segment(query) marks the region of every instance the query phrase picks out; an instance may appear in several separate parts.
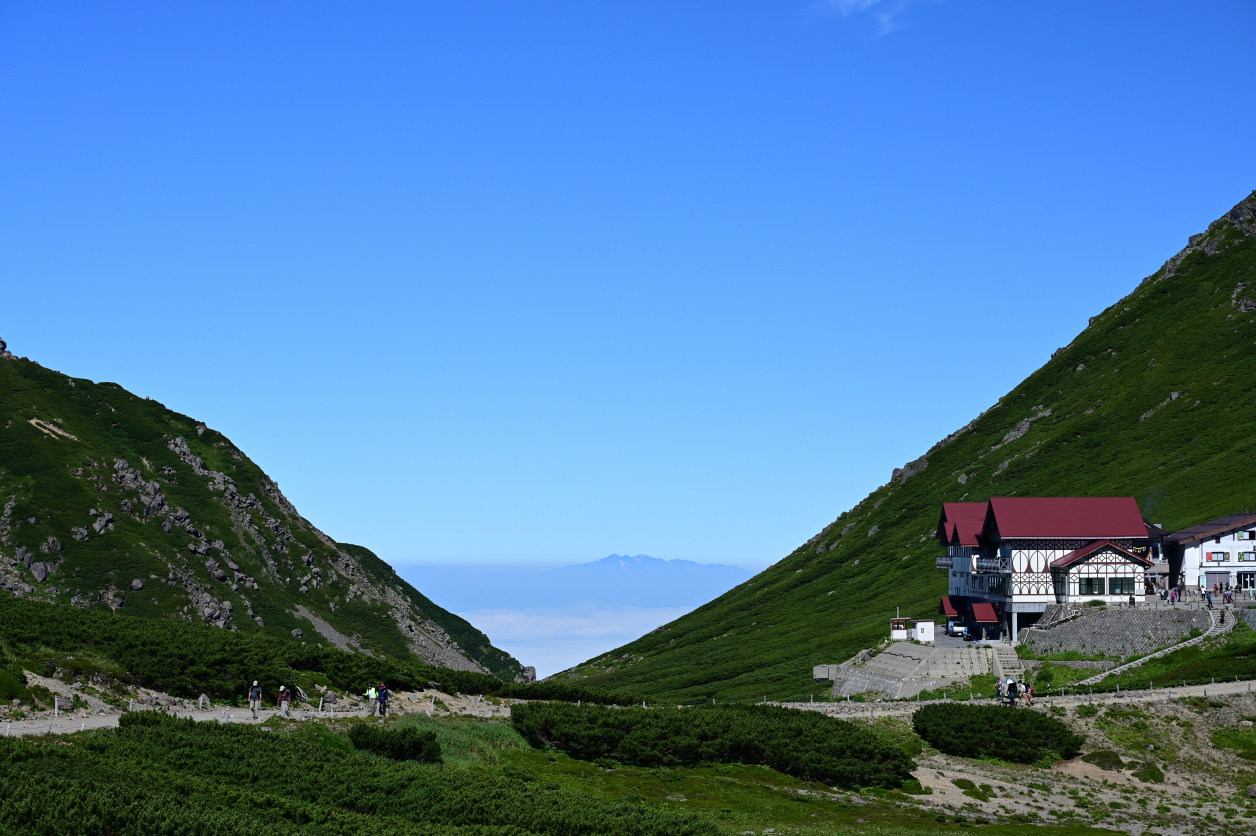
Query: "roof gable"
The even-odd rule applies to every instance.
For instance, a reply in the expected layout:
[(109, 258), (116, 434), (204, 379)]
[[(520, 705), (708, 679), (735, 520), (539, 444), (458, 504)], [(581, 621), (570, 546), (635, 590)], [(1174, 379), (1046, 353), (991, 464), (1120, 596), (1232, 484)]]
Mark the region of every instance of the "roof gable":
[(994, 534), (1003, 539), (1083, 539), (1092, 540), (1109, 539), (1148, 538), (1148, 531), (1136, 501), (1131, 497), (997, 497), (991, 499), (983, 533), (992, 538)]
[(1054, 568), (1067, 568), (1102, 554), (1114, 554), (1122, 558), (1145, 568), (1152, 565), (1150, 561), (1132, 553), (1117, 545), (1105, 540), (1100, 540), (1088, 544), (1080, 549), (1075, 550), (1052, 562), (1050, 566)]
[(954, 531), (951, 542), (955, 545), (971, 547), (979, 546), (978, 537), (982, 531), (984, 521), (962, 520), (954, 524)]
[(946, 546), (954, 545), (977, 546), (975, 536), (966, 536), (961, 533), (960, 540), (956, 540), (956, 526), (960, 523), (976, 524), (978, 534), (986, 515), (988, 502), (944, 502), (937, 531), (938, 538)]

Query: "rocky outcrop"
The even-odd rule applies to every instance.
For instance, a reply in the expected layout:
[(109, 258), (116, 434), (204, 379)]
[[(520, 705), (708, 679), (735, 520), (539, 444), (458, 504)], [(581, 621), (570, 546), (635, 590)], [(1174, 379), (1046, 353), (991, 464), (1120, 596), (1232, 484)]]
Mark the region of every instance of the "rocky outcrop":
[(1210, 256), (1225, 249), (1240, 238), (1256, 235), (1256, 189), (1247, 197), (1238, 203), (1225, 215), (1210, 224), (1205, 232), (1189, 236), (1186, 247), (1167, 261), (1158, 272), (1144, 279), (1144, 283), (1170, 278), (1176, 275), (1184, 261), (1193, 254), (1202, 252)]
[(895, 468), (892, 472), (892, 481), (897, 479), (900, 483), (906, 482), (908, 478), (924, 471), (928, 465), (928, 461), (926, 457), (922, 456), (914, 461), (908, 463), (902, 468)]

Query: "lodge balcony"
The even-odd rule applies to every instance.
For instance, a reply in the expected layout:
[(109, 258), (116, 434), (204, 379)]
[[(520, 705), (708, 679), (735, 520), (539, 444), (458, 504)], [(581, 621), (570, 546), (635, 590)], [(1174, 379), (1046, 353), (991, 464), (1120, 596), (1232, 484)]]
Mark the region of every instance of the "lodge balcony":
[(1012, 558), (1009, 556), (1005, 557), (997, 556), (979, 556), (975, 558), (975, 567), (978, 572), (1012, 572)]
[(949, 555), (943, 555), (936, 557), (936, 568), (950, 570), (953, 568), (953, 556)]

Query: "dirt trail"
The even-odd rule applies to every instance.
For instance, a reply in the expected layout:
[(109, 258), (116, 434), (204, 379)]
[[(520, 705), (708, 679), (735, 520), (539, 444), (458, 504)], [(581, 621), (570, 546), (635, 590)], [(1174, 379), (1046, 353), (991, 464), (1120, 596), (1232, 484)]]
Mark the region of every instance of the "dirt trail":
[[(146, 689), (137, 688), (126, 709), (120, 709), (57, 680), (26, 672), (27, 682), (47, 688), (61, 699), (62, 705), (72, 705), (75, 696), (87, 706), (81, 708), (25, 712), (23, 717), (0, 718), (0, 736), (20, 736), (71, 733), (118, 726), (120, 716), (128, 710), (143, 711), (163, 711), (178, 717), (187, 717), (199, 722), (227, 722), (249, 725), (260, 724), (283, 713), (271, 703), (264, 707), (255, 721), (248, 708), (213, 705), (201, 709), (195, 700), (184, 700)], [(425, 690), (416, 692), (392, 692), (388, 713), (393, 716), (433, 713), (437, 716), (465, 716), (509, 719), (511, 706), (522, 700), (504, 700), (476, 695), (451, 695), (439, 691)], [(326, 704), (319, 710), (318, 694), (307, 703), (293, 703), (286, 717), (293, 720), (328, 719), (371, 716), (376, 712), (363, 698), (341, 695), (335, 704)]]

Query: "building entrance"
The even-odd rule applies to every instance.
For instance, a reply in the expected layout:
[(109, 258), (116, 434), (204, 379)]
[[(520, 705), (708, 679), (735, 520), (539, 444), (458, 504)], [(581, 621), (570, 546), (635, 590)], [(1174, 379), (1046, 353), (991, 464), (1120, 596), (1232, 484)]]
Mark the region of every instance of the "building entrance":
[(1206, 590), (1211, 590), (1218, 585), (1223, 589), (1230, 582), (1231, 577), (1229, 572), (1205, 572), (1205, 584)]
[(1256, 589), (1256, 571), (1250, 572), (1239, 572), (1237, 585), (1239, 589)]

